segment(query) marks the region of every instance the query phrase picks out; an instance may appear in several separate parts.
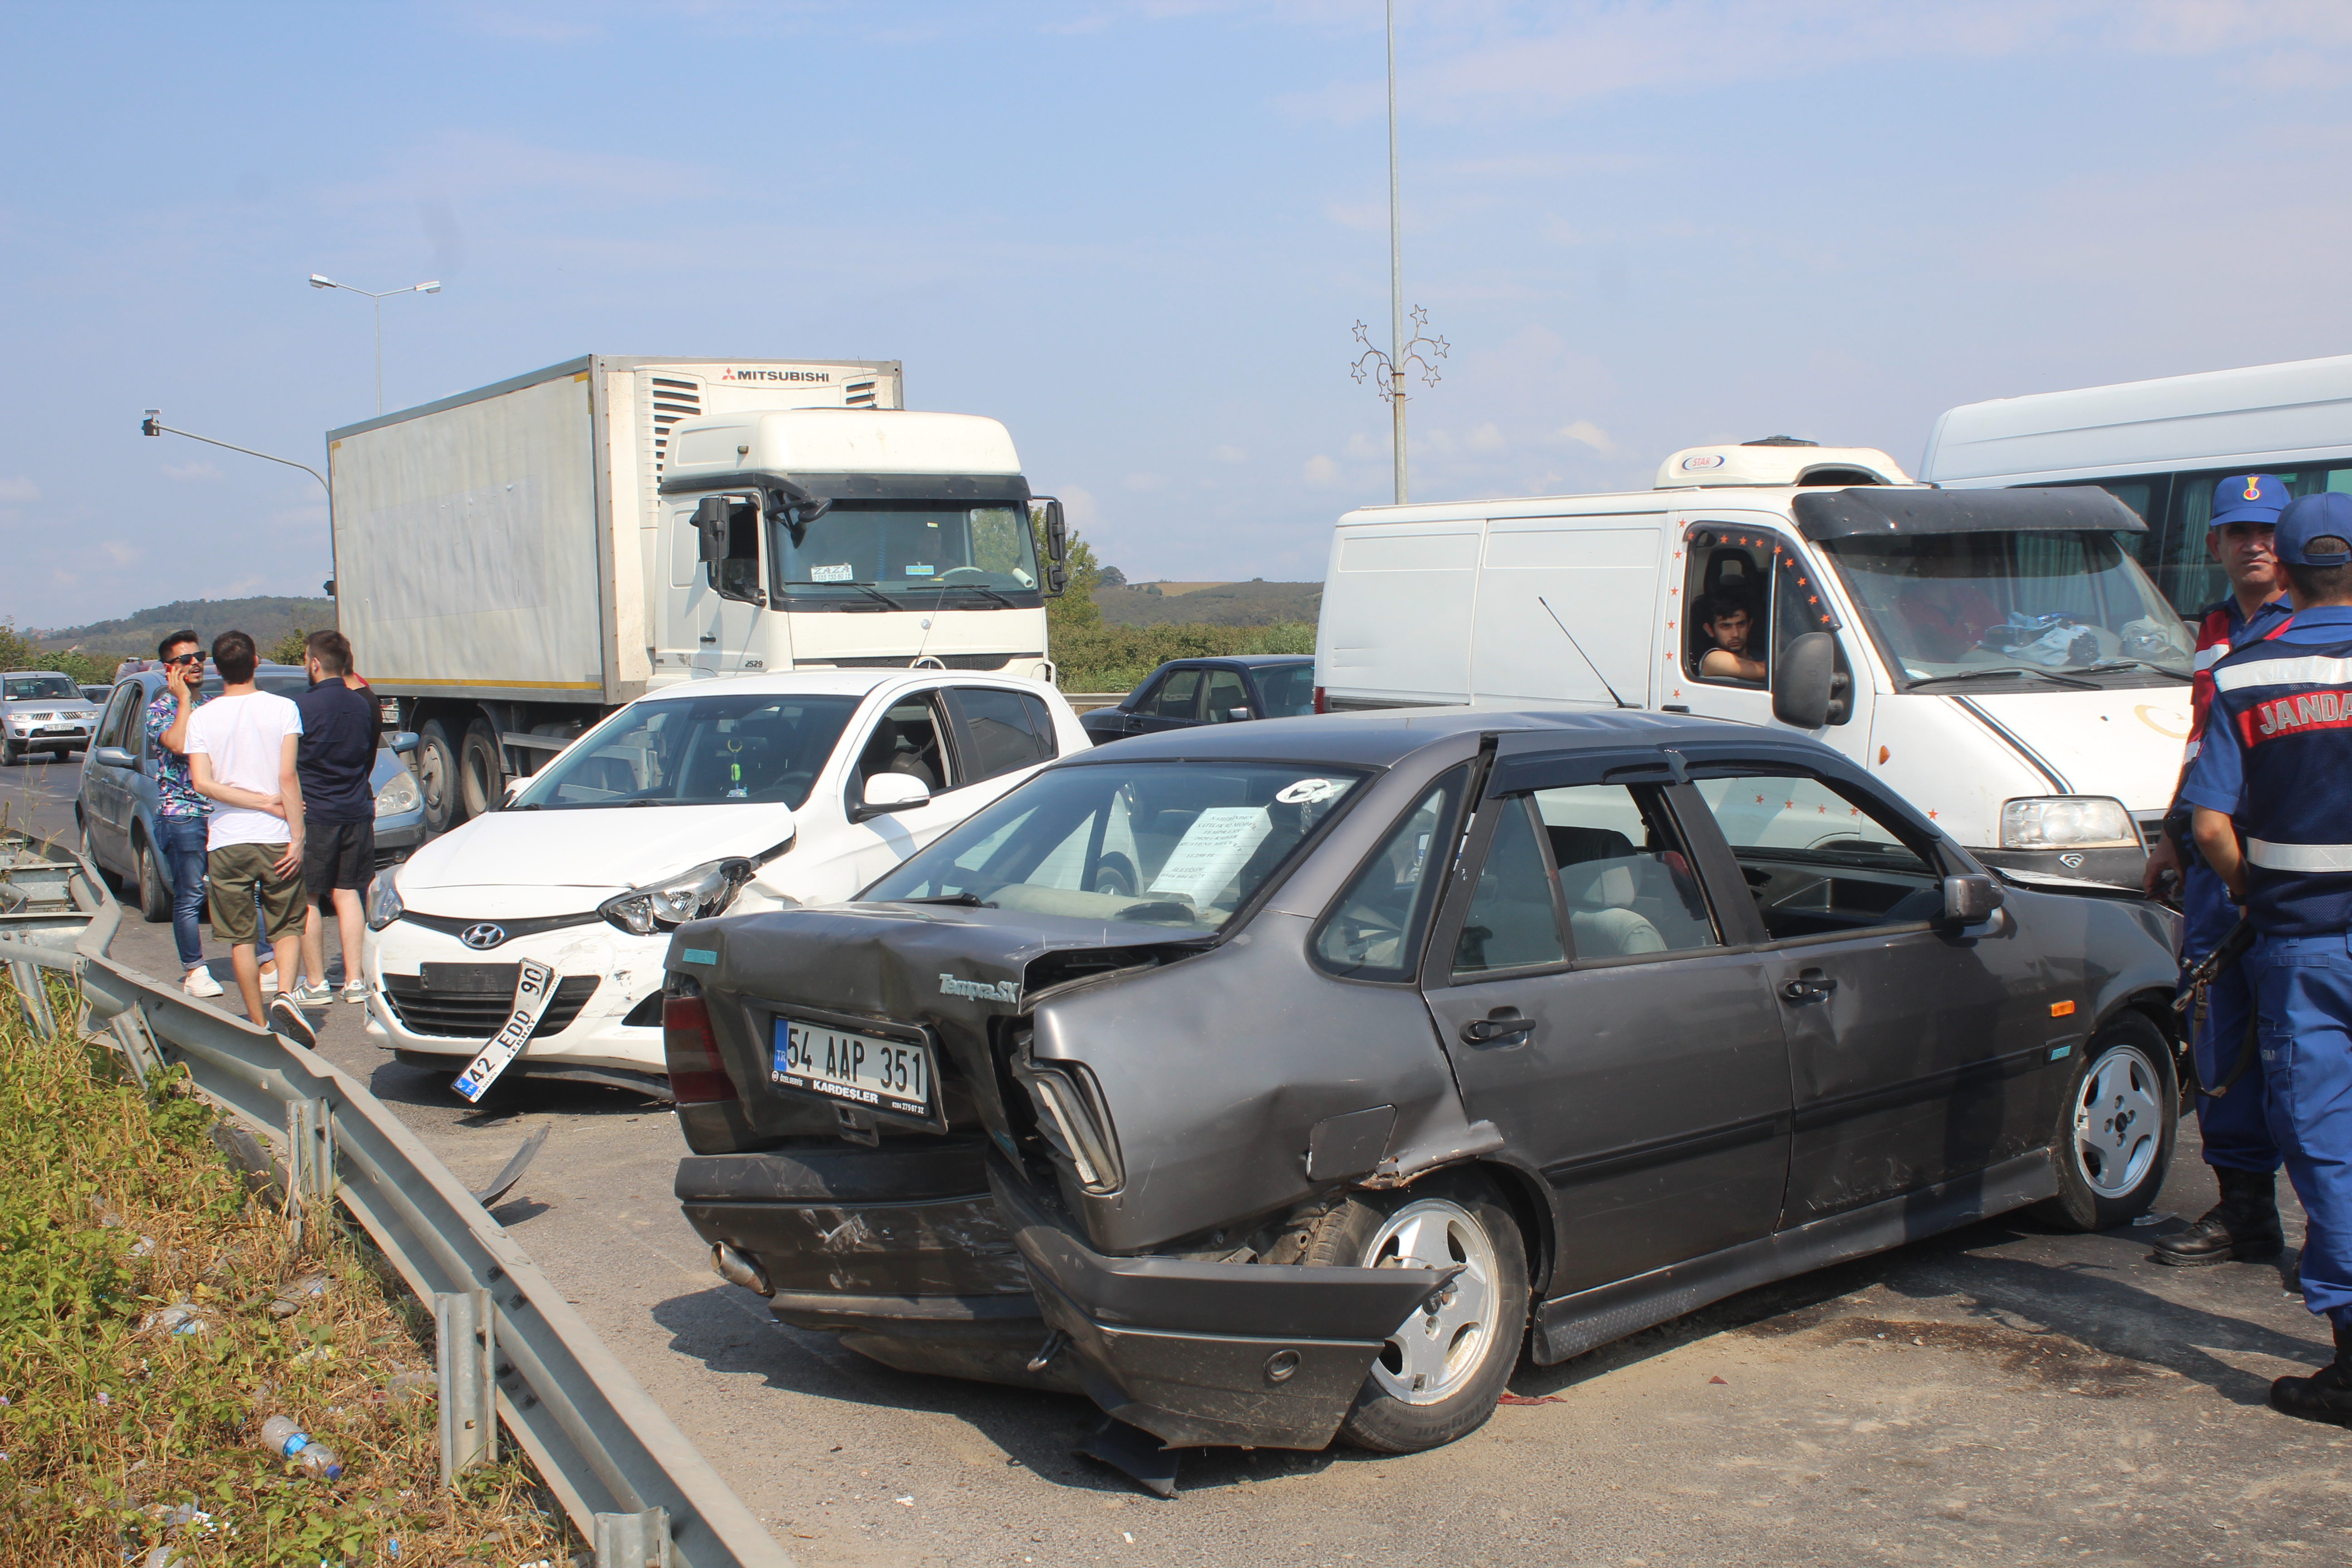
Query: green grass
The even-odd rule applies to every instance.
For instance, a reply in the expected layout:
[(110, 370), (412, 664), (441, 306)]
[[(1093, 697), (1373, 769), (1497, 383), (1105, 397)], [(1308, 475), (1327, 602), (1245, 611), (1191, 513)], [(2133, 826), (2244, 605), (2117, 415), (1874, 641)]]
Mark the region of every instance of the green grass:
[(1261, 626), (1242, 626), (1189, 624), (1142, 626), (1105, 624), (1055, 628), (1050, 647), (1062, 690), (1076, 692), (1126, 692), (1160, 664), (1171, 658), (1257, 654), (1313, 654), (1316, 629), (1312, 622), (1297, 621)]
[[(513, 1464), (469, 1471), (457, 1493), (439, 1492), (430, 1314), (399, 1285), (360, 1232), (313, 1225), (300, 1245), (284, 1215), (251, 1197), (206, 1136), (215, 1114), (173, 1068), (145, 1094), (110, 1049), (70, 1028), (38, 1036), (27, 1026), (12, 984), (0, 973), (0, 1123), (7, 1129), (0, 1198), (0, 1565), (121, 1567), (171, 1542), (185, 1564), (421, 1564), (565, 1561), (574, 1538), (527, 1468)], [(345, 1468), (334, 1482), (307, 1477), (257, 1447), (262, 1420), (282, 1412), (341, 1454)], [(323, 1273), (325, 1292), (283, 1318), (270, 1309), (291, 1280)], [(154, 1321), (158, 1309), (182, 1300), (194, 1307), (203, 1332), (174, 1332)], [(76, 994), (52, 978), (47, 994), (61, 1020), (79, 1016)], [(423, 1374), (423, 1397), (394, 1390), (402, 1371)], [(173, 1526), (173, 1510), (192, 1507), (208, 1518)]]

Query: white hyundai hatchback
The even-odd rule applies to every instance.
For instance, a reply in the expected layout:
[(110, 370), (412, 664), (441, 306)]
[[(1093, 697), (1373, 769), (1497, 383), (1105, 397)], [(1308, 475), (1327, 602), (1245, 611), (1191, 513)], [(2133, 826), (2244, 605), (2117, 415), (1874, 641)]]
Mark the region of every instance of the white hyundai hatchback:
[(646, 696), (612, 714), (509, 793), (502, 809), (469, 821), (379, 876), (368, 892), (368, 1032), (404, 1063), (465, 1072), (468, 1099), (488, 1086), (479, 1066), (520, 1039), (520, 1054), (488, 1073), (570, 1079), (666, 1094), (661, 1022), (664, 958), (676, 925), (726, 911), (749, 912), (844, 900), (1057, 757), (1090, 747), (1068, 702), (1048, 683), (976, 671), (887, 669), (701, 680)]

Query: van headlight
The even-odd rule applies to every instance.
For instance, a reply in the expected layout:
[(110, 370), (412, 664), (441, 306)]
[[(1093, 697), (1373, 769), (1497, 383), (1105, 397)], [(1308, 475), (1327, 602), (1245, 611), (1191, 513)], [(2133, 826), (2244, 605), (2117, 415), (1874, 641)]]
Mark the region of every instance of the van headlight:
[(2110, 797), (2048, 796), (2009, 800), (2001, 807), (2000, 848), (2019, 850), (2142, 847), (2142, 842), (2135, 821), (2120, 801)]
[(365, 897), (365, 917), (368, 927), (375, 931), (383, 930), (402, 917), (404, 908), (395, 885), (396, 868), (388, 868), (376, 874), (370, 885)]
[(414, 774), (404, 768), (376, 794), (374, 811), (378, 817), (397, 816), (415, 810), (420, 798)]
[(704, 863), (656, 884), (638, 888), (604, 901), (596, 911), (610, 923), (630, 934), (649, 935), (693, 920), (709, 918), (723, 912), (756, 872), (749, 859), (735, 858)]

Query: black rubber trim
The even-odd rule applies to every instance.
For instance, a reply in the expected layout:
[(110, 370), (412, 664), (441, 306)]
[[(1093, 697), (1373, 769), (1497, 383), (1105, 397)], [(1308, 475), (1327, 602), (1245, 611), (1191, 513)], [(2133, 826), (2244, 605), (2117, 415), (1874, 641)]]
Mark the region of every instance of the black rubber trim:
[(981, 1197), (988, 1192), (984, 1144), (976, 1139), (922, 1139), (908, 1148), (894, 1138), (878, 1148), (846, 1147), (686, 1157), (679, 1162), (674, 1183), (674, 1195), (683, 1203), (917, 1203), (943, 1198)]
[(1855, 1118), (1873, 1115), (1906, 1105), (1958, 1099), (1983, 1086), (2018, 1077), (2051, 1065), (2045, 1045), (2039, 1044), (2003, 1057), (1977, 1061), (1903, 1080), (1896, 1084), (1811, 1101), (1795, 1108), (1793, 1131), (1800, 1134), (1821, 1131)]
[(2123, 503), (2097, 487), (1977, 489), (1950, 490), (1903, 488), (1863, 487), (1801, 492), (1790, 501), (1799, 533), (1814, 542), (1849, 537), (2022, 531), (2089, 531), (2136, 534), (2147, 532), (2147, 523)]
[(1542, 1168), (1541, 1174), (1555, 1190), (1594, 1180), (1612, 1179), (1653, 1166), (1677, 1163), (1790, 1135), (1791, 1114), (1785, 1109), (1736, 1121), (1696, 1133), (1661, 1139)]

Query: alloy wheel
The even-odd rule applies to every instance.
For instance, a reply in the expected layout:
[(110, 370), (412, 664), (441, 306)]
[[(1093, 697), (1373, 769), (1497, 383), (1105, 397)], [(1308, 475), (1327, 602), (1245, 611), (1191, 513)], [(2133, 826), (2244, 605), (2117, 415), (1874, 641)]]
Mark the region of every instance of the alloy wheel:
[(1372, 1365), (1371, 1375), (1389, 1394), (1409, 1405), (1433, 1405), (1444, 1400), (1477, 1372), (1497, 1327), (1496, 1258), (1492, 1242), (1469, 1210), (1445, 1199), (1423, 1198), (1406, 1205), (1386, 1219), (1365, 1249), (1364, 1267), (1461, 1268), (1448, 1286), (1393, 1333)]
[(2144, 1176), (2160, 1147), (2163, 1126), (2160, 1079), (2152, 1063), (2137, 1047), (2118, 1045), (2105, 1053), (2086, 1074), (2075, 1109), (2074, 1148), (2079, 1172), (2089, 1187), (2102, 1198), (2117, 1198), (2132, 1191)]

